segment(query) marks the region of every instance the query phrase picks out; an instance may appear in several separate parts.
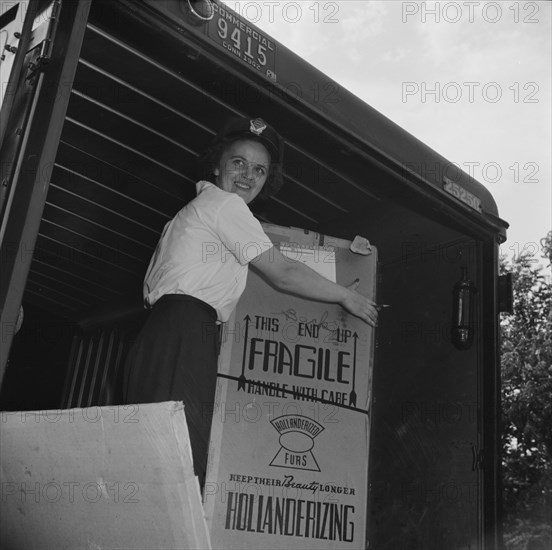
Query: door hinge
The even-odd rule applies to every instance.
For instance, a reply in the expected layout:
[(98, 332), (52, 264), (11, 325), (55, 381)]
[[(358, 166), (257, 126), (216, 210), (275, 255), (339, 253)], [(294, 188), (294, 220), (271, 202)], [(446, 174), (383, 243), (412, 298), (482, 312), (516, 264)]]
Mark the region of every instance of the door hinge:
[(35, 60), (30, 62), (28, 66), (28, 72), (27, 79), (31, 79), (36, 73), (44, 70), (51, 58), (54, 40), (57, 29), (61, 7), (61, 0), (54, 0), (52, 4), (51, 11), (46, 22), (42, 24), (47, 25), (45, 37), (36, 47), (40, 47), (39, 53)]
[(472, 444), (472, 471), (482, 470), (484, 465), (484, 450), (479, 448), (475, 445)]

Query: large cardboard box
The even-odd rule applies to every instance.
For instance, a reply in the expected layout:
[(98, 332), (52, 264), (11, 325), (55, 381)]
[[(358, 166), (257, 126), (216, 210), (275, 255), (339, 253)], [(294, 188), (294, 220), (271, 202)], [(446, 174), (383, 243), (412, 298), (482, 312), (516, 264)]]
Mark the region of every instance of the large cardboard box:
[(210, 548), (197, 479), (194, 475), (184, 409), (181, 401), (165, 403), (51, 411), (0, 412), (0, 547), (5, 550), (40, 550), (195, 549)]
[[(366, 538), (369, 439), (374, 329), (336, 305), (311, 301), (278, 292), (260, 277), (250, 271), (247, 287), (232, 317), (224, 328), (219, 365), (219, 377), (213, 417), (210, 452), (204, 502), (213, 548), (236, 549), (342, 549), (364, 549)], [(376, 279), (376, 250), (363, 238), (351, 248), (351, 243), (302, 230), (265, 225), (266, 233), (287, 257), (304, 262), (325, 276), (345, 286), (360, 278), (359, 292), (374, 299)]]

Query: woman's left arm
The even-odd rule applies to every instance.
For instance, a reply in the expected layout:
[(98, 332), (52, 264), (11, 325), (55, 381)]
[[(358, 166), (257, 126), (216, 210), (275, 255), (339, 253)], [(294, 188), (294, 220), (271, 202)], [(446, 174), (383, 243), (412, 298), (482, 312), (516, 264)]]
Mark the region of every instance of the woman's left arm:
[(375, 325), (377, 321), (377, 315), (376, 304), (356, 291), (358, 281), (347, 287), (342, 286), (327, 279), (301, 262), (295, 261), (283, 256), (277, 248), (273, 247), (256, 257), (250, 264), (254, 268), (267, 278), (277, 289), (289, 293), (296, 294), (302, 297), (330, 303), (337, 303), (352, 314), (360, 318), (370, 325)]

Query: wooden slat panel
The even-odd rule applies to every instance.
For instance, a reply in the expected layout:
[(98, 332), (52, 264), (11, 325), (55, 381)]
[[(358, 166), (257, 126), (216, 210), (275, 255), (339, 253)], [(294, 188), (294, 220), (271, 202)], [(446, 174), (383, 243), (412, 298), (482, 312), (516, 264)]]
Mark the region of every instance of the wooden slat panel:
[(117, 167), (135, 177), (147, 181), (156, 191), (184, 200), (190, 200), (195, 194), (195, 182), (176, 173), (159, 163), (127, 147), (108, 136), (97, 133), (85, 127), (70, 119), (66, 119), (62, 135), (62, 140), (88, 152), (94, 156), (99, 157), (105, 162)]
[(150, 183), (123, 170), (105, 161), (105, 158), (99, 158), (93, 155), (91, 151), (78, 149), (75, 144), (71, 144), (61, 141), (55, 163), (66, 169), (82, 175), (108, 188), (115, 194), (119, 194), (129, 201), (125, 208), (135, 208), (130, 203), (134, 203), (144, 208), (152, 226), (158, 227), (171, 217), (165, 213), (174, 211), (174, 204), (180, 200), (184, 201), (184, 198), (176, 198), (166, 192), (162, 192)]
[[(98, 210), (95, 215), (89, 210), (75, 210), (75, 214), (82, 216), (96, 223), (104, 223), (117, 233), (131, 240), (142, 239), (146, 245), (158, 237), (159, 230), (170, 218), (152, 210), (122, 194), (115, 193), (108, 187), (76, 173), (70, 172), (63, 167), (57, 165), (54, 169), (52, 181), (56, 189), (69, 195), (75, 195), (83, 199), (83, 204), (92, 206)], [(56, 206), (63, 208), (63, 201), (57, 201)], [(110, 216), (112, 223), (105, 221), (107, 216)], [(52, 204), (56, 198), (54, 192), (52, 198)]]
[(61, 280), (70, 287), (77, 288), (85, 288), (87, 293), (91, 293), (95, 296), (102, 302), (106, 300), (111, 301), (126, 296), (123, 290), (118, 291), (111, 287), (100, 284), (90, 277), (86, 278), (78, 276), (73, 268), (70, 272), (61, 268), (57, 265), (53, 265), (53, 262), (49, 263), (44, 262), (36, 256), (33, 260), (33, 273), (43, 275), (55, 280)]
[[(123, 143), (128, 147), (148, 158), (154, 158), (157, 162), (176, 174), (193, 180), (196, 162), (196, 156), (189, 150), (161, 134), (127, 117), (121, 115), (113, 109), (108, 109), (105, 105), (74, 93), (68, 108), (67, 117), (96, 132), (105, 135), (118, 142)], [(143, 102), (142, 109), (149, 109), (149, 104)]]
[(65, 191), (52, 184), (49, 195), (46, 211), (45, 219), (51, 220), (68, 229), (78, 234), (85, 235), (95, 242), (110, 244), (113, 249), (120, 250), (134, 258), (141, 258), (149, 254), (157, 239), (151, 232), (137, 226), (129, 227), (130, 223), (126, 223), (117, 216), (117, 214)]
[(38, 235), (36, 257), (42, 261), (60, 269), (79, 278), (83, 278), (97, 284), (119, 291), (129, 291), (136, 287), (141, 285), (141, 280), (147, 264), (147, 259), (141, 264), (135, 263), (131, 264), (123, 261), (115, 256), (109, 259), (88, 253), (86, 248), (75, 248), (70, 246), (65, 242), (55, 240), (42, 233)]
[[(184, 111), (197, 128), (194, 134), (198, 135), (200, 147), (208, 141), (214, 130), (231, 112), (224, 100), (217, 100), (214, 96), (205, 93), (204, 82), (193, 78), (197, 73), (198, 67), (203, 68), (201, 61), (190, 59), (182, 49), (174, 51), (163, 60), (163, 64), (151, 57), (148, 52), (150, 48), (140, 32), (130, 30), (130, 26), (111, 28), (106, 33), (105, 29), (113, 22), (106, 19), (101, 21), (102, 29), (94, 25), (89, 25), (80, 57), (88, 63), (99, 67), (106, 72), (114, 75), (168, 106), (180, 112)], [(136, 42), (140, 42), (139, 50), (135, 48)], [(121, 37), (121, 32), (128, 36)], [(170, 67), (176, 63), (178, 67)]]
[(64, 308), (69, 311), (75, 312), (80, 310), (88, 305), (86, 301), (81, 300), (71, 295), (68, 296), (56, 290), (50, 288), (46, 288), (39, 282), (35, 281), (35, 273), (31, 272), (27, 280), (26, 291), (39, 295), (53, 305), (59, 304)]
[[(81, 58), (78, 72), (78, 76), (73, 89), (75, 93), (79, 93), (103, 104), (108, 108), (115, 110), (122, 115), (163, 135), (168, 139), (177, 142), (190, 151), (195, 152), (196, 156), (213, 135), (190, 117), (200, 114), (190, 110), (187, 100), (188, 89), (180, 82), (174, 82), (169, 91), (177, 97), (173, 100), (175, 105), (164, 103), (160, 97), (151, 95), (139, 87), (140, 83), (136, 78), (136, 71), (131, 82), (126, 82), (117, 74), (109, 73), (102, 67), (96, 66)], [(151, 79), (146, 80), (148, 84)]]

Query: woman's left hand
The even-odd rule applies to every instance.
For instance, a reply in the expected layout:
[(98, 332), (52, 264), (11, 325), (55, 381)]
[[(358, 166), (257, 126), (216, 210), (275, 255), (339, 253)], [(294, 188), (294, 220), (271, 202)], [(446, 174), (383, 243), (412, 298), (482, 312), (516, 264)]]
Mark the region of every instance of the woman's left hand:
[(350, 285), (344, 287), (347, 291), (341, 303), (342, 307), (343, 307), (352, 314), (358, 317), (367, 323), (372, 326), (377, 326), (378, 312), (376, 308), (376, 304), (371, 300), (358, 293), (357, 289), (360, 283), (359, 279), (357, 279)]

